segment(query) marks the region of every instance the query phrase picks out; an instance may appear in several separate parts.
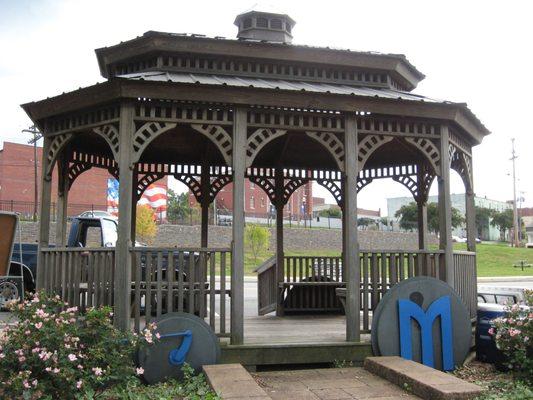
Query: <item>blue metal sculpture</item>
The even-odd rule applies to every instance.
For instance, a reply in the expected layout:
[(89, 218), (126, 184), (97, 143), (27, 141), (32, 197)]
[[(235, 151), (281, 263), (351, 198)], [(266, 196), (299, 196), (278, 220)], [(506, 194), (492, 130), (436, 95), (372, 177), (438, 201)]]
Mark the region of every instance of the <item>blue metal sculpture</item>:
[(166, 338), (179, 337), (184, 337), (179, 347), (174, 349), (170, 351), (168, 356), (168, 360), (170, 364), (176, 366), (180, 366), (184, 364), (187, 354), (191, 347), (193, 336), (191, 329), (186, 331), (169, 334), (163, 335), (160, 338), (161, 340)]
[(442, 366), (444, 371), (454, 370), (453, 345), (452, 322), (451, 313), (450, 296), (443, 296), (432, 303), (425, 313), (419, 305), (408, 299), (398, 299), (398, 308), (400, 339), (400, 353), (402, 358), (413, 360), (411, 318), (419, 323), (421, 335), (422, 357), (422, 363), (433, 368), (435, 367), (433, 347), (433, 323), (440, 317), (441, 334)]

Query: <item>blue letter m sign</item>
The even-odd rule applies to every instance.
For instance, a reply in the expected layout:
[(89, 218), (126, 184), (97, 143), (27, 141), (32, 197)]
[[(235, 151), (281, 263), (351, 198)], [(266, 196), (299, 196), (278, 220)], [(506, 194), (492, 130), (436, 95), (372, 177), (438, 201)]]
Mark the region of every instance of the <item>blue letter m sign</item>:
[(425, 312), (415, 303), (410, 300), (404, 299), (398, 300), (399, 312), (400, 347), (401, 357), (412, 360), (412, 339), (411, 318), (417, 321), (420, 327), (422, 347), (422, 362), (423, 364), (434, 368), (433, 339), (432, 328), (437, 317), (440, 316), (441, 329), (442, 367), (444, 371), (453, 370), (454, 366), (452, 335), (452, 326), (450, 296), (444, 296), (433, 302)]

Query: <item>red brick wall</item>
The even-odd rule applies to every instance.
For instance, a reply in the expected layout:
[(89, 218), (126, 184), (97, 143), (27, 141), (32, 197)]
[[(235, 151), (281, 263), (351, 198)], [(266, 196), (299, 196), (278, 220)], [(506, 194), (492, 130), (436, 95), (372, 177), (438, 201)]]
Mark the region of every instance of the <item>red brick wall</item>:
[[(33, 203), (34, 199), (34, 167), (33, 146), (4, 142), (3, 148), (0, 152), (0, 202), (4, 210), (9, 209), (6, 205), (11, 201)], [(107, 196), (107, 180), (110, 176), (106, 170), (98, 168), (93, 168), (78, 177), (74, 183), (69, 194), (69, 215), (76, 214), (91, 208), (91, 205), (105, 209)], [(42, 148), (38, 147), (38, 193), (40, 197), (42, 154)], [(57, 198), (57, 167), (53, 172), (52, 191), (52, 201), (55, 202)], [(33, 206), (20, 204), (13, 210), (25, 213), (31, 212)]]

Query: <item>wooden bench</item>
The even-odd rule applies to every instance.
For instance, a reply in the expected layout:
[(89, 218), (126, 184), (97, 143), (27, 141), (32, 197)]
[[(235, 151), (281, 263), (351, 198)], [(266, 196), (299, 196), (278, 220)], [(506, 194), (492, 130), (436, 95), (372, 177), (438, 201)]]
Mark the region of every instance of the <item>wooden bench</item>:
[[(305, 312), (316, 311), (320, 312), (333, 311), (342, 311), (342, 307), (335, 295), (335, 289), (345, 287), (345, 283), (336, 281), (295, 281), (293, 282), (284, 282), (278, 283), (279, 298), (283, 303), (284, 312)], [(295, 291), (291, 293), (291, 289), (294, 289)], [(300, 290), (297, 294), (295, 290)], [(285, 298), (285, 292), (287, 292), (287, 296)]]

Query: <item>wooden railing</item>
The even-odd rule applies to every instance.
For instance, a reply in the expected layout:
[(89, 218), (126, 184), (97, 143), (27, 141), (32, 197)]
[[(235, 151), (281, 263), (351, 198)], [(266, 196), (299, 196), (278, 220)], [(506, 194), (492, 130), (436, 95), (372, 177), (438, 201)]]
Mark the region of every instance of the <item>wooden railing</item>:
[(165, 313), (177, 311), (191, 313), (204, 318), (219, 336), (229, 336), (229, 325), (226, 320), (229, 315), (230, 305), (226, 303), (230, 299), (231, 255), (230, 249), (188, 248), (190, 249), (137, 247), (131, 249), (133, 261), (132, 281), (132, 310), (134, 321), (134, 330), (139, 331), (142, 327), (142, 315), (146, 323)]
[(454, 286), (456, 291), (463, 301), (469, 311), (471, 319), (475, 319), (477, 312), (477, 279), (476, 256), (476, 252), (460, 251), (454, 251), (453, 255), (454, 265)]
[(72, 306), (77, 306), (84, 310), (88, 307), (108, 305), (112, 306), (113, 302), (115, 267), (115, 248), (99, 248), (95, 249), (79, 248), (44, 248), (40, 250), (43, 255), (43, 265), (38, 267), (43, 269), (44, 284), (43, 289), (50, 294), (59, 295), (63, 301), (67, 302)]
[[(336, 293), (336, 289), (341, 289), (345, 287), (341, 257), (286, 256), (284, 259), (283, 282), (278, 282), (276, 278), (276, 267), (275, 258), (270, 259), (257, 269), (258, 275), (259, 313), (262, 314), (273, 311), (276, 307), (276, 302), (280, 302), (283, 312), (326, 311), (342, 311), (342, 305)], [(370, 251), (362, 250), (360, 254), (361, 288), (361, 305), (363, 329), (368, 331), (370, 327), (370, 312), (376, 308), (378, 303), (389, 288), (400, 281), (415, 276), (429, 276), (441, 279), (445, 279), (445, 271), (442, 259), (443, 251), (427, 251), (423, 250), (407, 251), (403, 250), (383, 251)]]

